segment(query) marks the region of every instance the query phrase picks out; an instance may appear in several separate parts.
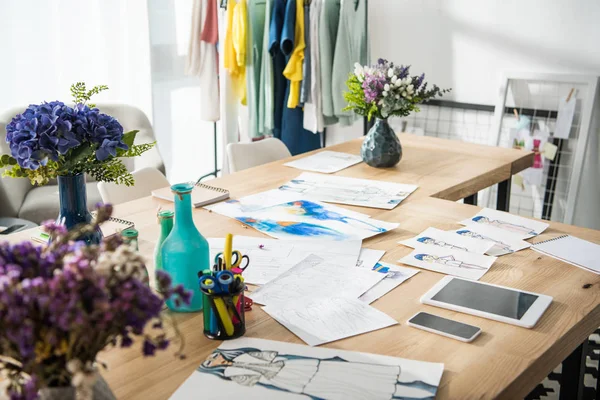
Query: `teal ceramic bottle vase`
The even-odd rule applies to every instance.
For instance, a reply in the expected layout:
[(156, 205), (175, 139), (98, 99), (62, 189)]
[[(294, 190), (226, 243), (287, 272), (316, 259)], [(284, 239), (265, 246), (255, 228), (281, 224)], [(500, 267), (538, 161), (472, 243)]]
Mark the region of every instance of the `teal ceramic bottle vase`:
[(402, 148), (398, 137), (390, 126), (387, 119), (381, 119), (377, 118), (374, 125), (372, 126), (364, 140), (361, 149), (361, 156), (365, 162), (370, 166), (378, 168), (385, 168), (392, 167), (399, 163), (402, 157)]
[(193, 183), (174, 184), (171, 188), (175, 201), (175, 219), (173, 228), (168, 236), (164, 241), (161, 248), (163, 270), (170, 275), (174, 286), (181, 284), (187, 290), (192, 291), (192, 297), (190, 305), (181, 304), (177, 305), (171, 300), (167, 300), (166, 304), (171, 310), (181, 312), (194, 312), (202, 310), (203, 299), (198, 282), (198, 272), (210, 268), (209, 255), (209, 246), (206, 240), (195, 227), (192, 216), (191, 193), (194, 187)]
[[(85, 175), (83, 174), (58, 176), (59, 202), (59, 214), (57, 218), (57, 223), (63, 225), (69, 230), (80, 224), (92, 222), (92, 216), (87, 207), (87, 197)], [(96, 231), (87, 234), (79, 238), (87, 244), (99, 244), (103, 236), (99, 227)]]
[(160, 210), (157, 214), (158, 222), (160, 226), (160, 232), (158, 240), (156, 245), (154, 255), (155, 265), (155, 271), (163, 270), (162, 263), (162, 246), (165, 240), (171, 232), (173, 227), (174, 217), (174, 212), (170, 210)]

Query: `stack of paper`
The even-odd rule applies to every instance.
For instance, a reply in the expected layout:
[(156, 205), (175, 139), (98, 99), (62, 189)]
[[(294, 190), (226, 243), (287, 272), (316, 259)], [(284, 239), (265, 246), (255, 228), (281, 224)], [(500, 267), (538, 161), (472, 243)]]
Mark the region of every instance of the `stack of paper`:
[(325, 150), (315, 154), (297, 159), (284, 164), (286, 166), (304, 170), (325, 173), (334, 173), (354, 165), (362, 162), (361, 156), (344, 153)]
[(310, 199), (327, 202), (385, 209), (392, 209), (417, 189), (417, 185), (411, 185), (380, 181), (334, 176), (329, 176), (311, 173), (304, 173), (279, 188), (284, 191), (296, 193)]

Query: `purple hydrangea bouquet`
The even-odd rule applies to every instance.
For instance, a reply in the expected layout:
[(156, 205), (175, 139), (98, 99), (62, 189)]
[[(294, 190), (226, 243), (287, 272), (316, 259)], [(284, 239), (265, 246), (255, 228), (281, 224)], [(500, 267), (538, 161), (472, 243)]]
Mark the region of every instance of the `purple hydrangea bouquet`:
[(79, 398), (93, 398), (101, 382), (106, 390), (110, 390), (97, 373), (98, 353), (111, 347), (129, 347), (133, 345), (133, 337), (140, 336), (143, 354), (149, 356), (169, 346), (160, 312), (166, 299), (171, 298), (177, 303), (189, 303), (191, 294), (180, 286), (172, 287), (169, 275), (157, 271), (157, 285), (161, 295), (155, 293), (147, 284), (144, 261), (130, 246), (123, 244), (118, 234), (105, 239), (98, 245), (87, 246), (73, 239), (95, 229), (96, 225), (108, 220), (113, 208), (108, 205), (98, 207), (97, 219), (91, 224), (79, 226), (76, 230), (68, 231), (62, 226), (52, 223), (45, 223), (45, 229), (54, 239), (48, 246), (40, 247), (28, 242), (18, 244), (0, 243), (0, 398), (9, 397), (16, 400), (37, 398), (52, 390), (63, 390), (56, 398), (68, 398), (65, 390), (73, 390)]
[(367, 117), (370, 121), (375, 116), (376, 121), (363, 142), (361, 149), (361, 155), (364, 161), (370, 166), (383, 168), (395, 166), (402, 158), (402, 148), (398, 138), (388, 123), (387, 118), (394, 116), (406, 117), (412, 112), (419, 112), (418, 104), (432, 99), (450, 91), (450, 89), (440, 89), (436, 84), (429, 88), (425, 78), (425, 74), (410, 76), (410, 66), (395, 65), (383, 59), (379, 59), (377, 64), (370, 66), (363, 66), (356, 62), (354, 73), (350, 74), (346, 83), (349, 91), (343, 94), (348, 104), (343, 111), (353, 111), (359, 115)]
[(7, 167), (3, 176), (14, 177), (27, 177), (34, 184), (46, 184), (51, 179), (66, 175), (89, 174), (98, 181), (113, 182), (129, 186), (134, 184), (134, 179), (127, 169), (121, 158), (138, 156), (153, 147), (154, 143), (133, 145), (137, 131), (124, 132), (123, 126), (114, 118), (102, 113), (92, 104), (88, 103), (92, 96), (108, 89), (105, 85), (96, 86), (87, 91), (85, 83), (80, 82), (71, 86), (71, 92), (74, 98), (74, 107), (59, 101), (45, 102), (38, 105), (31, 105), (20, 114), (16, 115), (6, 127), (6, 141), (10, 147), (10, 154), (5, 154), (0, 157), (0, 168)]

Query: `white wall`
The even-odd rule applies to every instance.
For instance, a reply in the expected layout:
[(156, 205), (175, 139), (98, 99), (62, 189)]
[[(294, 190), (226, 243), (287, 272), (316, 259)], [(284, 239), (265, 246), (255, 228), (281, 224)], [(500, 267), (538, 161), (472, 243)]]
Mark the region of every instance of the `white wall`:
[[(428, 80), (442, 87), (450, 87), (454, 90), (446, 97), (456, 101), (494, 105), (497, 98), (502, 71), (512, 70), (600, 75), (600, 0), (369, 0), (369, 28), (371, 61), (383, 57), (400, 64), (411, 64), (414, 71), (425, 72)], [(350, 128), (333, 127), (328, 130), (327, 143), (332, 144), (360, 136), (362, 132), (362, 122)]]
[(135, 105), (151, 116), (150, 65), (146, 0), (20, 0), (16, 1), (0, 1), (0, 55), (0, 111), (17, 106), (56, 100), (71, 101), (69, 86), (78, 81), (84, 81), (90, 86), (105, 84), (109, 86), (110, 90), (96, 97), (98, 102), (119, 102)]

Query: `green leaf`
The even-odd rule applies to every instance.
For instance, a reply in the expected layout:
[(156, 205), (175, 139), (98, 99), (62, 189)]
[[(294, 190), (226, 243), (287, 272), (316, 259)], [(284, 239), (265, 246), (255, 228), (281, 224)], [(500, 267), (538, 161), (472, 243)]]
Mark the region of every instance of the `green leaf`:
[(124, 134), (122, 139), (124, 143), (128, 146), (128, 150), (118, 149), (117, 150), (117, 157), (123, 157), (125, 153), (126, 153), (133, 148), (133, 144), (136, 136), (139, 131), (140, 130), (133, 130)]
[(71, 150), (65, 162), (61, 167), (61, 172), (65, 173), (69, 172), (73, 172), (73, 170), (77, 165), (85, 160), (94, 153), (94, 146), (90, 143), (85, 143)]

